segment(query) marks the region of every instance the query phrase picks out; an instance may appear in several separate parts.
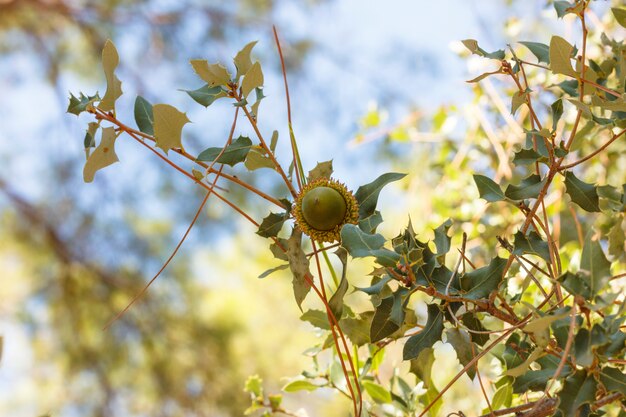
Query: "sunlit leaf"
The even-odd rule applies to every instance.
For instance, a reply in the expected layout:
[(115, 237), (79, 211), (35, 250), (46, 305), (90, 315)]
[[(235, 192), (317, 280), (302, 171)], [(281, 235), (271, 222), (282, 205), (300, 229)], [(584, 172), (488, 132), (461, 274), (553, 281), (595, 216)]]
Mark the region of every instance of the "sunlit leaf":
[(370, 343), (370, 339), (369, 335), (370, 331), (372, 317), (363, 317), (363, 314), (360, 318), (344, 318), (339, 323), (340, 327), (342, 330), (354, 345), (359, 346)]
[(197, 75), (209, 85), (209, 87), (218, 86), (227, 86), (231, 78), (226, 68), (219, 64), (208, 64), (207, 60), (202, 60), (197, 59), (189, 61)]
[(258, 87), (262, 86), (264, 82), (264, 78), (261, 66), (259, 62), (255, 62), (246, 74), (243, 79), (241, 87), (243, 97), (247, 98), (251, 91)]
[(621, 26), (626, 28), (626, 9), (618, 8), (612, 8), (611, 10), (616, 20)]
[(490, 53), (480, 48), (477, 41), (473, 39), (462, 40), (463, 45), (474, 54), (484, 57), (500, 60), (504, 59), (505, 55), (504, 50), (498, 50)]
[(157, 147), (162, 149), (166, 153), (173, 148), (183, 148), (182, 143), (182, 130), (185, 124), (190, 122), (185, 113), (181, 112), (171, 105), (165, 104), (156, 104), (153, 106), (154, 126), (154, 135)]
[(256, 397), (260, 397), (263, 393), (262, 384), (262, 380), (259, 376), (255, 374), (248, 377), (245, 383), (244, 391), (252, 394)]
[(330, 325), (328, 319), (327, 313), (323, 311), (311, 309), (312, 310), (308, 310), (301, 315), (300, 320), (309, 322), (314, 326), (321, 329), (326, 330), (330, 330)]
[(521, 200), (529, 198), (537, 198), (539, 194), (545, 183), (546, 179), (544, 177), (543, 181), (540, 176), (535, 174), (533, 174), (523, 179), (519, 185), (510, 184), (505, 191), (505, 196), (513, 200)]
[(417, 357), (423, 349), (432, 347), (436, 342), (441, 340), (444, 327), (443, 322), (444, 314), (436, 304), (429, 304), (427, 308), (428, 310), (428, 317), (427, 322), (424, 327), (419, 333), (408, 338), (403, 349), (403, 359), (406, 360), (412, 359)]
[(83, 175), (84, 181), (88, 183), (93, 181), (96, 172), (101, 169), (119, 161), (114, 149), (115, 141), (117, 137), (115, 130), (113, 127), (102, 128), (102, 135), (100, 144), (98, 146), (89, 157), (86, 162), (83, 171)]
[(386, 241), (382, 235), (378, 234), (371, 235), (364, 232), (355, 225), (351, 224), (347, 224), (342, 227), (341, 234), (341, 239), (342, 245), (353, 258), (371, 257), (370, 256), (376, 257), (377, 262), (384, 266), (395, 266), (400, 259), (400, 255), (383, 247)]
[(282, 387), (282, 391), (287, 392), (310, 391), (314, 391), (320, 387), (307, 380), (296, 380), (289, 383)]
[(134, 107), (134, 115), (136, 123), (140, 131), (149, 135), (154, 135), (154, 126), (153, 105), (144, 98), (140, 96), (137, 96)]
[(114, 72), (119, 63), (119, 56), (117, 50), (114, 45), (109, 39), (105, 43), (102, 53), (102, 64), (106, 79), (107, 87), (105, 94), (98, 105), (99, 108), (104, 111), (110, 111), (115, 109), (115, 101), (122, 95), (121, 82), (115, 75)]
[(263, 149), (259, 146), (252, 146), (246, 157), (244, 164), (248, 170), (252, 171), (258, 169), (262, 168), (266, 168), (275, 169), (275, 166), (271, 159), (265, 156)]
[(479, 192), (480, 197), (489, 202), (495, 202), (504, 200), (505, 196), (501, 189), (499, 185), (489, 178), (485, 176), (477, 174), (474, 174), (473, 177)]
[(364, 380), (362, 384), (364, 388), (367, 393), (376, 403), (381, 404), (389, 404), (392, 400), (390, 392), (380, 385), (372, 381)]
[(252, 66), (251, 52), (255, 45), (256, 45), (257, 41), (253, 41), (244, 46), (236, 55), (234, 58), (234, 63), (237, 70), (236, 75), (237, 80), (248, 72)]
[(547, 64), (550, 64), (549, 46), (543, 43), (524, 41), (520, 41), (520, 43), (528, 48), (533, 54), (537, 58), (538, 62), (543, 62)]
[(571, 62), (571, 58), (573, 50), (573, 46), (563, 38), (559, 36), (552, 36), (549, 49), (550, 57), (550, 69), (556, 74), (561, 74), (576, 78), (578, 75), (572, 66)]
[(517, 110), (521, 105), (526, 103), (528, 97), (528, 93), (527, 91), (523, 91), (523, 92), (518, 91), (514, 93), (513, 93), (512, 97), (511, 106), (511, 114), (513, 115), (515, 114)]
[(310, 182), (314, 181), (320, 178), (330, 178), (333, 172), (333, 165), (332, 160), (322, 162), (318, 162), (316, 166), (311, 170), (309, 172), (307, 177), (307, 181)]

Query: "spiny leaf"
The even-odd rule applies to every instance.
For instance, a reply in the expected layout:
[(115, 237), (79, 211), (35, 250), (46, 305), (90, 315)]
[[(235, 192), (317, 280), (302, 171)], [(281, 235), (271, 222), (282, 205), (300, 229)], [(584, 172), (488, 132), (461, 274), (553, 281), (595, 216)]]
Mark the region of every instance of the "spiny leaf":
[(195, 101), (205, 107), (209, 106), (219, 98), (227, 97), (227, 94), (221, 86), (210, 86), (209, 84), (205, 84), (205, 85), (195, 90), (183, 90)]
[(333, 253), (341, 260), (342, 266), (342, 274), (341, 279), (339, 285), (337, 289), (330, 299), (328, 303), (331, 310), (335, 316), (338, 320), (341, 318), (343, 311), (343, 299), (348, 289), (348, 281), (346, 276), (347, 272), (347, 252), (344, 248), (340, 247)]
[(182, 143), (182, 129), (186, 123), (190, 122), (185, 113), (181, 112), (171, 105), (165, 104), (156, 104), (153, 106), (154, 126), (154, 135), (157, 147), (162, 149), (166, 153), (173, 148), (183, 148)]
[[(468, 364), (472, 360), (474, 355), (472, 352), (472, 344), (468, 331), (452, 328), (447, 330), (446, 331), (446, 339), (447, 343), (451, 344), (456, 352), (458, 361), (464, 366)], [(468, 376), (473, 379), (476, 372), (475, 367), (470, 367), (467, 372)]]
[(259, 146), (253, 146), (248, 153), (245, 160), (244, 164), (248, 170), (252, 171), (258, 169), (262, 168), (266, 168), (275, 169), (275, 166), (271, 160), (271, 159), (264, 155), (264, 150)]
[(513, 200), (522, 200), (528, 198), (537, 198), (539, 194), (545, 183), (546, 179), (544, 177), (543, 181), (539, 175), (533, 174), (528, 177), (523, 179), (519, 185), (510, 184), (505, 191), (505, 196)]
[(312, 309), (307, 311), (301, 315), (300, 320), (309, 322), (314, 326), (321, 329), (326, 330), (330, 330), (330, 326), (326, 312), (320, 310), (316, 310)]
[(330, 178), (333, 172), (333, 167), (332, 160), (328, 160), (330, 161), (318, 162), (314, 169), (309, 171), (307, 178), (307, 181), (310, 182), (314, 181), (320, 178)]
[(557, 124), (561, 117), (562, 117), (563, 111), (563, 103), (562, 99), (558, 99), (551, 105), (552, 117), (552, 130), (556, 130)]
[(410, 361), (410, 372), (416, 375), (419, 380), (424, 382), (425, 385), (428, 386), (432, 385), (431, 375), (432, 371), (432, 366), (435, 360), (434, 352), (434, 348), (423, 348), (420, 352), (416, 358)]
[(577, 416), (579, 408), (586, 404), (594, 402), (597, 389), (597, 383), (592, 375), (588, 374), (584, 371), (579, 371), (566, 379), (562, 389), (558, 396), (560, 401), (558, 408), (562, 415), (562, 417)]
[(433, 304), (429, 304), (427, 308), (428, 312), (428, 318), (423, 330), (407, 339), (403, 349), (403, 359), (406, 360), (412, 359), (417, 357), (423, 349), (432, 347), (436, 342), (441, 340), (444, 327), (443, 322), (444, 315), (437, 305)]
[(347, 249), (348, 253), (355, 258), (369, 257), (371, 256), (376, 257), (377, 262), (384, 266), (395, 266), (400, 259), (400, 255), (383, 247), (386, 241), (382, 235), (378, 234), (371, 235), (365, 233), (355, 225), (351, 224), (345, 224), (341, 231), (341, 238), (342, 246)]
[(225, 148), (211, 147), (201, 152), (196, 159), (199, 161), (214, 161), (232, 166), (245, 160), (252, 146), (252, 142), (250, 138), (244, 136), (240, 136), (231, 143)]
[(278, 214), (276, 213), (271, 213), (263, 219), (256, 233), (261, 236), (267, 238), (276, 237), (282, 228), (283, 225), (288, 218), (288, 213), (282, 213)]
[(242, 76), (246, 74), (252, 66), (251, 54), (252, 48), (256, 45), (257, 41), (253, 41), (244, 46), (236, 55), (234, 58), (234, 63), (237, 70), (236, 75), (237, 80)]
[(310, 276), (309, 265), (309, 261), (301, 247), (302, 233), (299, 229), (295, 228), (287, 242), (287, 254), (291, 271), (293, 275), (293, 281), (292, 281), (295, 299), (299, 308), (309, 292), (311, 287), (306, 276)]
[(556, 74), (561, 74), (576, 78), (578, 75), (573, 68), (570, 60), (573, 52), (573, 46), (567, 42), (564, 38), (557, 36), (552, 36), (549, 49), (550, 61), (550, 69)]
[(154, 135), (154, 126), (153, 105), (144, 98), (140, 96), (137, 96), (134, 107), (134, 115), (136, 123), (140, 131), (149, 135)]
[(84, 181), (88, 183), (93, 181), (96, 172), (101, 169), (119, 161), (114, 148), (115, 141), (117, 137), (113, 127), (102, 128), (102, 135), (100, 144), (88, 158), (84, 167), (83, 174)]
[(528, 48), (535, 56), (538, 60), (538, 62), (543, 62), (549, 65), (550, 61), (549, 49), (548, 45), (542, 43), (525, 41), (520, 41), (520, 43)]
[(478, 42), (473, 39), (462, 40), (463, 45), (474, 54), (484, 57), (494, 59), (501, 60), (505, 58), (505, 54), (504, 50), (499, 50), (492, 52), (487, 52), (478, 46)]
[(84, 111), (86, 111), (88, 107), (93, 105), (94, 102), (100, 100), (98, 93), (92, 96), (86, 96), (81, 92), (78, 98), (70, 93), (69, 103), (68, 105), (67, 112), (77, 115), (77, 116)]
[(448, 231), (452, 225), (452, 220), (448, 219), (434, 230), (435, 238), (434, 240), (437, 251), (436, 255), (440, 256), (445, 254), (449, 252), (450, 248), (451, 237), (447, 235)]
[(262, 380), (259, 376), (255, 374), (248, 377), (245, 383), (244, 391), (252, 394), (256, 397), (261, 397), (263, 392), (262, 385)]
[(524, 91), (522, 92), (518, 91), (513, 94), (511, 104), (511, 114), (514, 115), (519, 107), (523, 104), (525, 104), (528, 96), (528, 91)]
[(365, 317), (362, 313), (360, 318), (345, 318), (340, 321), (339, 324), (342, 330), (354, 345), (359, 346), (370, 343), (369, 330), (371, 326), (371, 321), (372, 317)]
[(572, 201), (585, 210), (589, 212), (600, 212), (598, 194), (596, 186), (592, 184), (586, 183), (580, 180), (569, 170), (565, 175), (565, 179), (566, 193), (571, 197)]
[(515, 250), (512, 252), (517, 255), (521, 255), (527, 253), (539, 256), (549, 263), (551, 263), (548, 243), (543, 240), (535, 231), (531, 231), (527, 236), (519, 230), (514, 237), (514, 242)]
[(226, 68), (219, 64), (208, 64), (207, 60), (202, 60), (197, 59), (189, 61), (197, 75), (211, 87), (216, 86), (226, 86), (230, 81), (231, 77)]
[(626, 396), (626, 376), (623, 372), (618, 369), (610, 367), (604, 367), (600, 372), (600, 380), (606, 389), (610, 392), (620, 392), (624, 396)]
[(589, 233), (585, 240), (581, 257), (580, 268), (583, 270), (589, 271), (590, 276), (590, 280), (588, 283), (591, 297), (594, 297), (609, 283), (611, 276), (610, 268), (611, 264), (607, 259), (598, 240), (593, 240), (593, 236)]
[(108, 39), (105, 43), (102, 53), (102, 64), (106, 79), (107, 87), (105, 94), (100, 102), (98, 106), (101, 110), (106, 111), (114, 110), (115, 106), (115, 101), (122, 95), (121, 82), (115, 75), (114, 72), (119, 63), (119, 55), (112, 41)]
[(489, 178), (485, 176), (477, 174), (474, 174), (473, 177), (479, 192), (480, 197), (489, 202), (495, 202), (504, 200), (505, 196), (501, 189), (499, 185)]
[(543, 156), (533, 149), (521, 149), (514, 153), (513, 163), (518, 166), (523, 165), (527, 165), (536, 162), (540, 160), (547, 160)]
[(241, 87), (243, 97), (247, 98), (250, 92), (256, 88), (262, 86), (264, 82), (264, 78), (261, 66), (259, 62), (255, 62), (246, 74), (243, 79)]
[(360, 229), (369, 234), (375, 234), (377, 226), (381, 224), (383, 220), (382, 216), (380, 212), (376, 210), (373, 214), (359, 221), (358, 225)]
[(396, 173), (385, 173), (378, 177), (377, 179), (370, 183), (359, 187), (355, 193), (355, 197), (359, 204), (359, 218), (362, 219), (367, 217), (374, 213), (376, 207), (379, 194), (383, 187), (391, 182), (399, 180), (406, 176), (406, 174)]
[(507, 260), (499, 257), (494, 257), (489, 265), (465, 274), (461, 279), (461, 284), (466, 293), (463, 295), (465, 298), (477, 300), (478, 299), (487, 298), (491, 292), (497, 289), (503, 278), (503, 273)]

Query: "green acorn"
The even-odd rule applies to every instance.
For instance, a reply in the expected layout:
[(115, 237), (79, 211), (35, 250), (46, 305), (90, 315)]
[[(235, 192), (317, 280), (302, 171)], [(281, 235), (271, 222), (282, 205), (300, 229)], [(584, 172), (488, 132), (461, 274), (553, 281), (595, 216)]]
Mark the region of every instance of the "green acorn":
[(322, 242), (332, 242), (340, 240), (340, 232), (343, 225), (349, 223), (356, 224), (358, 220), (358, 204), (353, 194), (341, 183), (331, 178), (320, 178), (303, 187), (296, 199), (292, 214), (301, 230), (315, 241)]

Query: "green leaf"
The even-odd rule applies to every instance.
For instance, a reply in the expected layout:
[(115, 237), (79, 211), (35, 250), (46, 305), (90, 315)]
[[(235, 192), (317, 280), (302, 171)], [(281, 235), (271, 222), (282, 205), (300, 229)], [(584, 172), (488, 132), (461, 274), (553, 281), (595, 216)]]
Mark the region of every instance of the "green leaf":
[(249, 151), (245, 160), (244, 164), (248, 170), (252, 171), (258, 169), (262, 168), (266, 168), (275, 169), (275, 166), (271, 159), (265, 156), (263, 149), (259, 146), (252, 146)]
[(424, 385), (428, 386), (432, 385), (431, 375), (432, 371), (432, 366), (435, 360), (434, 352), (434, 348), (423, 348), (420, 352), (416, 358), (410, 361), (410, 372), (416, 375), (418, 379), (424, 382)]
[(209, 106), (219, 98), (228, 97), (227, 93), (226, 93), (221, 86), (210, 86), (209, 84), (205, 84), (205, 85), (195, 90), (183, 90), (195, 101), (205, 107)]
[(254, 395), (256, 397), (261, 397), (263, 394), (262, 383), (262, 379), (256, 374), (248, 377), (245, 383), (244, 391)]
[(552, 131), (556, 130), (558, 122), (562, 116), (563, 112), (563, 103), (562, 99), (558, 99), (551, 105), (552, 117)]
[(621, 26), (626, 28), (626, 9), (615, 8), (611, 8), (612, 12), (616, 20)]
[(183, 149), (181, 136), (184, 125), (190, 122), (185, 113), (181, 112), (171, 105), (165, 104), (156, 104), (153, 106), (154, 124), (154, 134), (156, 146), (160, 148), (167, 154), (170, 149), (175, 148), (179, 148)]
[(369, 287), (363, 288), (356, 288), (359, 290), (369, 295), (379, 294), (385, 287), (388, 282), (392, 280), (390, 276), (385, 276), (385, 277), (381, 279), (373, 285)]
[(198, 161), (208, 161), (212, 162), (214, 161), (232, 166), (245, 160), (252, 146), (252, 142), (249, 137), (240, 136), (231, 143), (225, 148), (215, 147), (209, 148), (201, 152), (196, 159)]
[(561, 74), (575, 78), (577, 78), (578, 75), (572, 66), (571, 62), (571, 58), (573, 51), (573, 46), (570, 44), (563, 38), (559, 36), (552, 36), (549, 49), (550, 59), (550, 68), (554, 74)]
[(376, 308), (374, 316), (372, 320), (370, 331), (370, 339), (371, 343), (377, 342), (394, 333), (401, 327), (403, 319), (402, 301), (398, 292), (393, 295), (382, 299), (380, 305)]
[(340, 327), (353, 344), (357, 346), (361, 346), (365, 344), (370, 343), (370, 339), (369, 335), (370, 331), (372, 316), (366, 318), (362, 313), (361, 318), (344, 318), (339, 323)]
[(197, 75), (209, 85), (209, 87), (218, 86), (227, 86), (231, 79), (230, 75), (226, 69), (221, 64), (208, 64), (207, 60), (196, 60), (198, 59), (189, 61)]
[(424, 329), (417, 334), (408, 338), (403, 349), (403, 360), (415, 359), (423, 349), (432, 347), (436, 342), (441, 340), (444, 327), (443, 323), (444, 315), (437, 305), (433, 304), (429, 304), (427, 308), (428, 310), (428, 318), (426, 323)]
[(77, 115), (77, 116), (91, 106), (93, 106), (93, 102), (101, 100), (97, 92), (94, 96), (86, 96), (81, 92), (78, 98), (70, 93), (69, 103), (68, 105), (67, 112)]
[(607, 236), (609, 244), (608, 249), (609, 254), (614, 257), (619, 257), (623, 255), (626, 251), (625, 244), (626, 236), (622, 227), (622, 221), (620, 220), (613, 226)]
[(548, 45), (542, 43), (526, 41), (520, 41), (520, 43), (528, 48), (531, 52), (537, 58), (538, 62), (543, 62), (549, 65), (550, 61), (549, 49)]
[(96, 122), (91, 122), (89, 123), (88, 124), (88, 128), (87, 128), (84, 140), (84, 146), (87, 151), (91, 148), (95, 147), (96, 145), (95, 137), (98, 129), (99, 129), (100, 125)]
[(461, 284), (464, 290), (467, 291), (462, 297), (476, 300), (486, 298), (490, 295), (492, 291), (496, 290), (502, 281), (504, 269), (508, 260), (498, 257), (492, 259), (489, 265), (465, 274), (461, 279)]
[(619, 392), (626, 397), (626, 376), (623, 372), (618, 369), (610, 367), (604, 367), (600, 372), (600, 381), (609, 392)]
[(376, 210), (373, 214), (359, 221), (358, 225), (360, 229), (369, 234), (375, 234), (377, 227), (381, 224), (383, 220), (382, 216), (380, 212)]
[[(451, 344), (456, 352), (458, 361), (464, 366), (468, 364), (472, 360), (474, 356), (472, 352), (472, 343), (468, 332), (467, 331), (454, 328), (446, 329), (446, 339), (447, 343)], [(472, 380), (476, 373), (476, 367), (472, 367), (468, 369), (467, 374)]]
[(289, 268), (289, 265), (287, 264), (284, 264), (268, 269), (258, 276), (259, 279), (262, 279), (267, 277), (275, 272)]
[(530, 231), (528, 235), (524, 235), (520, 230), (514, 236), (514, 246), (515, 248), (513, 252), (516, 255), (520, 255), (528, 253), (539, 256), (549, 263), (551, 263), (549, 247), (548, 243), (543, 240), (539, 234), (534, 231)]
[(382, 188), (391, 182), (399, 180), (406, 176), (406, 174), (394, 173), (381, 174), (377, 179), (370, 183), (359, 187), (355, 194), (356, 199), (359, 204), (359, 218), (363, 219), (373, 214), (376, 208), (379, 194)]
[(296, 380), (289, 383), (282, 387), (282, 391), (287, 392), (296, 392), (305, 390), (310, 392), (314, 391), (320, 387), (307, 380)]
[(279, 135), (278, 131), (274, 130), (271, 137), (270, 144), (270, 151), (273, 153), (275, 153), (276, 148), (279, 136)]
[(528, 391), (539, 391), (544, 390), (548, 381), (553, 377), (555, 370), (553, 369), (543, 369), (541, 370), (531, 370), (520, 376), (515, 378), (513, 386), (513, 392), (517, 394), (524, 393)]
[(576, 364), (586, 368), (588, 368), (592, 366), (594, 362), (594, 351), (599, 347), (608, 344), (610, 341), (605, 331), (597, 324), (593, 326), (591, 333), (587, 328), (581, 328), (576, 335), (574, 340), (573, 351), (574, 356), (576, 359)]
[[(289, 260), (290, 269), (293, 275), (293, 279), (292, 283), (293, 287), (295, 300), (300, 308), (302, 303), (309, 292), (311, 287), (309, 283), (311, 275), (309, 269), (309, 260), (301, 247), (302, 233), (299, 229), (295, 228), (287, 242), (287, 256)], [(309, 281), (307, 281), (307, 277), (309, 277)]]
[(478, 46), (478, 42), (473, 39), (462, 40), (463, 45), (474, 54), (480, 56), (493, 59), (501, 60), (505, 58), (505, 54), (503, 50), (499, 50), (489, 53), (484, 50)]
[(569, 1), (554, 1), (554, 7), (557, 13), (558, 18), (561, 18), (568, 13), (568, 9), (570, 9), (573, 5), (574, 4), (567, 2)]
[[(479, 331), (483, 332), (487, 330), (482, 324), (475, 314), (470, 312), (471, 313), (465, 313), (462, 317), (462, 322), (469, 330)], [(473, 342), (480, 346), (484, 346), (489, 340), (489, 334), (470, 333), (470, 337)]]
[(307, 177), (307, 181), (310, 182), (314, 181), (320, 178), (330, 178), (333, 172), (332, 159), (331, 161), (318, 162), (316, 166), (311, 170), (309, 172)]
[(485, 176), (477, 174), (474, 174), (473, 177), (479, 192), (480, 197), (489, 202), (495, 202), (500, 201), (505, 199), (505, 196), (501, 189), (499, 185), (489, 178)]
[(448, 231), (452, 225), (452, 219), (448, 219), (434, 230), (433, 228), (435, 236), (434, 240), (437, 251), (436, 255), (439, 256), (443, 255), (449, 252), (450, 248), (451, 238), (447, 235)]
[(597, 383), (592, 375), (588, 374), (584, 371), (579, 371), (566, 379), (562, 389), (558, 395), (560, 402), (558, 408), (563, 417), (577, 416), (579, 408), (586, 404), (590, 404), (594, 402), (597, 389)]
[(233, 60), (237, 70), (236, 75), (237, 80), (248, 72), (252, 66), (251, 54), (252, 48), (256, 45), (257, 41), (253, 41), (244, 46), (236, 55)]
[(598, 194), (596, 185), (586, 183), (580, 180), (569, 170), (565, 175), (565, 180), (566, 192), (572, 200), (575, 203), (583, 209), (589, 212), (600, 212)]
[(254, 89), (262, 86), (264, 82), (264, 78), (261, 66), (259, 62), (255, 62), (246, 74), (243, 79), (241, 87), (243, 97), (247, 98), (251, 91), (255, 90)]
[(326, 312), (319, 310), (314, 310), (312, 309), (307, 311), (301, 315), (300, 320), (309, 322), (314, 326), (321, 329), (326, 330), (330, 330), (330, 326)]
[(102, 64), (107, 84), (107, 88), (105, 94), (97, 107), (104, 111), (111, 111), (115, 109), (115, 101), (122, 95), (121, 82), (115, 75), (114, 72), (119, 63), (119, 56), (115, 46), (111, 40), (107, 40), (103, 48), (102, 55)]
[(591, 297), (595, 297), (599, 292), (607, 286), (610, 280), (611, 276), (610, 270), (611, 264), (607, 259), (598, 240), (594, 240), (590, 232), (586, 238), (584, 244), (581, 257), (580, 266), (581, 270), (589, 271), (590, 279), (587, 284), (589, 287)]
[(343, 299), (348, 289), (348, 281), (346, 276), (347, 272), (347, 253), (345, 249), (340, 247), (333, 253), (339, 258), (342, 265), (342, 274), (341, 279), (339, 285), (337, 289), (330, 299), (328, 303), (331, 310), (337, 319), (338, 321), (341, 317), (343, 312)]
[(276, 237), (282, 228), (284, 223), (289, 217), (288, 213), (271, 213), (263, 219), (256, 233), (260, 236), (267, 238)]
[(365, 379), (362, 383), (363, 387), (368, 394), (376, 403), (381, 404), (386, 404), (391, 403), (392, 400), (390, 392), (380, 385), (374, 382)]
[(252, 112), (253, 117), (257, 118), (258, 116), (258, 109), (261, 102), (265, 97), (262, 87), (259, 87), (255, 88), (256, 98), (256, 99), (255, 103), (251, 106), (251, 114)]
[(540, 160), (547, 160), (542, 155), (533, 149), (521, 149), (514, 153), (513, 163), (518, 166), (523, 165), (527, 165), (536, 162)]
[(513, 200), (521, 200), (529, 198), (537, 198), (546, 181), (544, 177), (543, 181), (540, 176), (535, 174), (533, 174), (528, 177), (523, 179), (519, 185), (510, 184), (505, 191), (505, 196)]
[(494, 394), (491, 403), (493, 409), (498, 410), (501, 408), (509, 407), (511, 405), (512, 401), (513, 388), (510, 383), (506, 383), (498, 388)]
[(366, 234), (354, 224), (347, 224), (342, 227), (341, 234), (341, 241), (343, 246), (353, 258), (371, 257), (370, 256), (376, 257), (376, 260), (380, 265), (394, 267), (401, 258), (397, 253), (382, 247), (387, 240), (380, 234)]
[(136, 123), (140, 131), (149, 135), (154, 135), (154, 130), (153, 123), (154, 125), (153, 106), (146, 99), (140, 96), (137, 96), (134, 107), (134, 115)]
[(119, 161), (114, 149), (115, 141), (117, 137), (115, 130), (113, 127), (102, 128), (102, 135), (100, 144), (89, 157), (86, 162), (83, 171), (83, 178), (86, 183), (92, 182), (97, 171), (114, 163)]
[(525, 104), (527, 100), (528, 95), (528, 91), (524, 91), (522, 92), (518, 91), (514, 93), (513, 94), (511, 104), (511, 114), (514, 115), (519, 107), (523, 104)]

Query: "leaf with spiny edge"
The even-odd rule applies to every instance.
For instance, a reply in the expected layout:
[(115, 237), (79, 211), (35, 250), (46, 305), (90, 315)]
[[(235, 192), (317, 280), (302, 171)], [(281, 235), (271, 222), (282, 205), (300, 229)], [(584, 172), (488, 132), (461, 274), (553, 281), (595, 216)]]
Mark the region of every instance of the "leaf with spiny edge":
[(119, 160), (115, 152), (114, 146), (117, 135), (113, 127), (102, 128), (102, 135), (100, 144), (89, 157), (86, 162), (83, 171), (83, 175), (84, 181), (88, 183), (93, 181), (96, 172), (101, 169), (119, 161)]
[(70, 94), (69, 102), (68, 107), (66, 111), (73, 114), (78, 115), (84, 111), (85, 111), (91, 106), (93, 106), (93, 103), (101, 100), (97, 92), (92, 96), (86, 96), (81, 92), (78, 98), (71, 93)]
[(219, 64), (209, 64), (207, 60), (197, 59), (189, 61), (198, 76), (207, 83), (209, 87), (218, 86), (227, 86), (231, 79), (230, 75), (226, 68)]
[(313, 169), (308, 172), (307, 181), (310, 182), (314, 181), (320, 178), (331, 178), (333, 171), (333, 167), (332, 160), (328, 160), (330, 161), (318, 162), (317, 164)]
[(583, 209), (589, 212), (598, 212), (600, 211), (597, 187), (593, 184), (586, 183), (577, 178), (571, 171), (565, 172), (565, 180), (566, 192), (570, 197), (573, 202)]
[(403, 359), (406, 360), (417, 358), (422, 350), (430, 348), (438, 341), (440, 341), (444, 328), (443, 319), (444, 321), (444, 314), (436, 304), (430, 304), (427, 306), (428, 314), (428, 319), (423, 329), (419, 333), (408, 338), (403, 349)]
[(251, 52), (254, 47), (258, 41), (252, 41), (246, 45), (237, 53), (233, 60), (237, 71), (236, 74), (236, 80), (239, 80), (240, 77), (245, 75), (249, 71), (253, 64), (251, 58)]
[(154, 126), (154, 134), (156, 146), (160, 148), (167, 154), (170, 149), (175, 148), (184, 149), (182, 143), (182, 130), (185, 124), (190, 122), (185, 113), (181, 112), (171, 105), (165, 104), (156, 104), (153, 106)]
[(489, 297), (492, 291), (496, 290), (499, 286), (503, 279), (503, 274), (507, 260), (499, 257), (494, 257), (489, 265), (465, 274), (461, 279), (461, 286), (466, 292), (463, 296), (464, 298), (473, 299), (481, 299)]
[(549, 49), (550, 61), (550, 68), (554, 74), (561, 74), (575, 78), (579, 77), (578, 76), (571, 63), (571, 58), (574, 47), (563, 38), (559, 36), (552, 36)]
[(122, 95), (121, 82), (115, 75), (114, 71), (119, 64), (119, 56), (114, 44), (111, 40), (106, 40), (102, 53), (102, 64), (107, 83), (107, 88), (104, 96), (97, 107), (104, 111), (110, 111), (115, 109), (115, 101)]
[(505, 54), (504, 50), (499, 50), (489, 53), (484, 50), (478, 46), (478, 42), (473, 39), (466, 39), (462, 41), (463, 45), (474, 54), (480, 56), (488, 58), (501, 60), (505, 58)]

